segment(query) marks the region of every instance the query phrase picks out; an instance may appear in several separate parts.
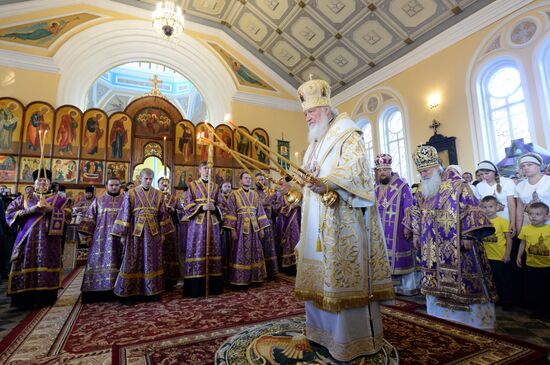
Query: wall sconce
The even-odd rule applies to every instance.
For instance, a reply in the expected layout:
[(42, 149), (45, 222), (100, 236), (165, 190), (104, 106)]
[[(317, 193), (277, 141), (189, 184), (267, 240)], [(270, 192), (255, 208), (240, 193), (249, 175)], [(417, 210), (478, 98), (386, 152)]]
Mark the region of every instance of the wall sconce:
[(440, 106), (441, 100), (441, 95), (438, 93), (434, 93), (428, 97), (428, 105), (429, 109), (433, 110), (438, 108)]

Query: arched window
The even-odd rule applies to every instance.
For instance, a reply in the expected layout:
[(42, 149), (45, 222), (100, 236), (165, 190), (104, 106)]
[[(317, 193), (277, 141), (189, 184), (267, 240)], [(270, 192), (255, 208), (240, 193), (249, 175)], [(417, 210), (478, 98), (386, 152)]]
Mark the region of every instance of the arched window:
[(365, 144), (367, 157), (370, 167), (372, 167), (374, 163), (374, 144), (373, 137), (372, 126), (370, 121), (366, 119), (361, 119), (357, 122), (359, 127), (363, 130), (363, 137)]
[(545, 47), (541, 54), (540, 62), (543, 79), (542, 81), (544, 90), (543, 93), (543, 100), (544, 106), (548, 114), (547, 117), (550, 121), (550, 37), (546, 42)]
[(505, 157), (505, 148), (510, 146), (512, 140), (523, 138), (525, 143), (531, 142), (528, 117), (521, 77), (518, 69), (511, 61), (500, 61), (487, 68), (478, 80), (478, 88), (480, 100), (479, 104), (482, 108), (481, 113), (481, 118), (485, 123), (486, 136), (485, 140), (489, 143), (490, 152), (494, 160), (498, 161)]
[(408, 158), (406, 149), (403, 116), (401, 110), (397, 107), (391, 106), (382, 112), (380, 126), (381, 153), (389, 153), (393, 159), (393, 171), (398, 172), (401, 177), (405, 178), (409, 178)]

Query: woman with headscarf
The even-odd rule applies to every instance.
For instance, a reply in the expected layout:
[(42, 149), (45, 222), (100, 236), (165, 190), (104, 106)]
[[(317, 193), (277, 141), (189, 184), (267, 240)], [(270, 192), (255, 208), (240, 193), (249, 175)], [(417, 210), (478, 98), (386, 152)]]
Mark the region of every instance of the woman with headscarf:
[(516, 205), (514, 196), (515, 194), (515, 184), (511, 179), (500, 176), (499, 171), (496, 165), (490, 161), (484, 160), (477, 164), (476, 171), (478, 170), (482, 179), (475, 187), (475, 192), (479, 199), (481, 199), (489, 195), (493, 196), (498, 200), (499, 208), (497, 215), (502, 217), (508, 221), (510, 225), (510, 231), (513, 237), (516, 234), (515, 225)]
[[(523, 155), (519, 158), (518, 163), (520, 169), (525, 178), (516, 185), (515, 194), (517, 198), (516, 221), (516, 229), (518, 233), (524, 224), (529, 224), (529, 220), (527, 214), (528, 205), (534, 202), (543, 202), (550, 207), (550, 176), (546, 175), (541, 172), (541, 167), (543, 163), (542, 157), (538, 153), (531, 152)], [(550, 224), (550, 219), (546, 219), (546, 224)]]

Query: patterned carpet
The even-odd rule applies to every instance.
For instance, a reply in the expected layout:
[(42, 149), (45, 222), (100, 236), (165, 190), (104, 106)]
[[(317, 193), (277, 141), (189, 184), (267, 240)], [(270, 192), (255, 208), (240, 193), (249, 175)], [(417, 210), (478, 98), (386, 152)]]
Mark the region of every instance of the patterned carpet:
[[(0, 342), (0, 364), (212, 364), (216, 350), (230, 337), (252, 326), (287, 319), (301, 319), (304, 312), (303, 304), (294, 299), (292, 280), (281, 278), (244, 290), (227, 290), (223, 295), (200, 299), (185, 299), (176, 291), (163, 294), (159, 302), (146, 302), (129, 306), (118, 303), (81, 304), (79, 300), (82, 271), (78, 271), (67, 277), (62, 295), (54, 307), (32, 311)], [(383, 308), (385, 336), (399, 350), (400, 364), (440, 364), (452, 362), (459, 358), (484, 354), (482, 361), (478, 359), (476, 364), (505, 363), (525, 364), (546, 357), (546, 349), (440, 321), (414, 312), (422, 308), (421, 304), (398, 300), (396, 306)], [(505, 357), (509, 360), (495, 362), (498, 356)]]

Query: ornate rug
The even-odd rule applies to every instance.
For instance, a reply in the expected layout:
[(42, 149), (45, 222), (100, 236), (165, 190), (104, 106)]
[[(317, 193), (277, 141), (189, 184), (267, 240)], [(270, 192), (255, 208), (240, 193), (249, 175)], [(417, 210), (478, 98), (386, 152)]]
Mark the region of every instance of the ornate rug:
[[(0, 344), (0, 364), (132, 364), (194, 364), (213, 364), (216, 351), (231, 337), (245, 330), (286, 319), (301, 320), (304, 314), (303, 304), (295, 300), (293, 280), (281, 278), (244, 290), (228, 290), (221, 295), (208, 298), (196, 299), (182, 298), (179, 292), (164, 293), (159, 302), (145, 302), (130, 306), (114, 303), (81, 304), (79, 300), (83, 271), (79, 270), (65, 279), (65, 286), (55, 306), (34, 311), (11, 332)], [(382, 309), (386, 340), (397, 349), (400, 364), (443, 364), (452, 363), (491, 364), (527, 364), (546, 357), (546, 349), (541, 347), (457, 325), (413, 312), (419, 305), (405, 301), (398, 301), (392, 306), (386, 306)]]

